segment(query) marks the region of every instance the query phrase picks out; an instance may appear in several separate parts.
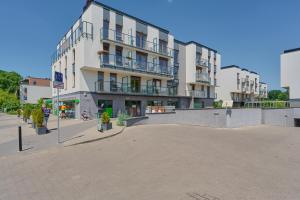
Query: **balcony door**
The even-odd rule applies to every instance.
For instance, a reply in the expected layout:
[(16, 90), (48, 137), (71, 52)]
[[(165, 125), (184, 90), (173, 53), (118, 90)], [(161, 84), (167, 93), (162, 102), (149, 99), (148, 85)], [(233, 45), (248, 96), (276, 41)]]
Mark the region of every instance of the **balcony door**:
[(159, 64), (161, 73), (166, 74), (168, 73), (168, 60), (164, 58), (161, 58), (160, 56), (159, 60)]
[(139, 52), (136, 52), (136, 59), (137, 69), (145, 71), (147, 70), (147, 54)]
[(159, 52), (163, 54), (167, 54), (168, 53), (167, 50), (167, 42), (163, 40), (159, 40)]
[(144, 49), (146, 48), (146, 41), (147, 35), (141, 32), (136, 32), (136, 47)]
[(103, 43), (103, 55), (102, 53), (103, 59), (102, 60), (103, 64), (109, 64), (109, 48), (110, 48), (108, 43)]
[(99, 70), (98, 74), (97, 83), (97, 89), (96, 87), (97, 91), (104, 91), (104, 72), (100, 72)]
[(123, 66), (123, 60), (122, 57), (123, 59), (122, 54), (123, 48), (118, 46), (116, 46), (116, 65), (119, 66)]
[(104, 20), (103, 23), (103, 38), (105, 39), (109, 39), (109, 21), (108, 20)]
[(130, 82), (131, 92), (135, 93), (139, 93), (141, 88), (141, 78), (139, 77), (133, 76), (132, 75), (130, 79), (132, 80)]
[(118, 41), (122, 41), (122, 31), (123, 27), (122, 26), (117, 24), (116, 27), (116, 40)]
[(155, 79), (153, 79), (153, 93), (156, 94), (160, 94), (161, 88), (161, 80)]
[(110, 91), (113, 92), (117, 92), (118, 91), (117, 84), (117, 74), (114, 73), (110, 73)]

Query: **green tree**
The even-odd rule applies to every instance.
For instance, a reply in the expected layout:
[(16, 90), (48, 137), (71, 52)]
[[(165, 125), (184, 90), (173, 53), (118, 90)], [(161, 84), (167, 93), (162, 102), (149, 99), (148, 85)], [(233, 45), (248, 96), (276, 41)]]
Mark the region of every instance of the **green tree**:
[(19, 88), (19, 84), (22, 79), (21, 75), (15, 72), (9, 72), (1, 70), (0, 71), (0, 89), (6, 91), (10, 93), (15, 93)]
[(273, 101), (278, 100), (279, 95), (282, 93), (280, 90), (272, 90), (268, 92), (268, 99), (271, 100), (275, 100)]

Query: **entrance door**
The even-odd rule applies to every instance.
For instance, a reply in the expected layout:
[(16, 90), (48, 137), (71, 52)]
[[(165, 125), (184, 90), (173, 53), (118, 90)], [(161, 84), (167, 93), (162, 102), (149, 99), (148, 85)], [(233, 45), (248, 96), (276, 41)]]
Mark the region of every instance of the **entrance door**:
[(134, 117), (141, 116), (141, 101), (125, 101), (125, 108), (128, 115)]

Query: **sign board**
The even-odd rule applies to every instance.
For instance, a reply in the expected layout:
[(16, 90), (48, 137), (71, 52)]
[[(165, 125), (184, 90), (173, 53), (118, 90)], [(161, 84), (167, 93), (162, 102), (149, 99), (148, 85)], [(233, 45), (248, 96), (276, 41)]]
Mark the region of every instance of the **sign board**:
[(59, 72), (55, 72), (54, 76), (53, 87), (53, 88), (62, 89), (64, 88), (63, 78), (63, 74)]

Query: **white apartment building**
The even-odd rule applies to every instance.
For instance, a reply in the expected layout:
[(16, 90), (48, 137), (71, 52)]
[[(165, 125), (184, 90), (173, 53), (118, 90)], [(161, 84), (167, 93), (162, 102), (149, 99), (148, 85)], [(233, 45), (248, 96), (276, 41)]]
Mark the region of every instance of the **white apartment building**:
[(295, 49), (285, 50), (283, 54), (281, 54), (281, 87), (282, 87), (288, 90), (290, 102), (290, 106), (293, 107), (300, 107), (300, 80), (299, 76), (300, 72), (300, 48)]
[(259, 83), (260, 77), (257, 73), (235, 65), (230, 66), (222, 67), (220, 72), (219, 79), (219, 83), (220, 87), (217, 87), (217, 99), (224, 101), (232, 101), (234, 107), (243, 106), (246, 102), (257, 101), (260, 97), (260, 87)]
[(215, 99), (215, 89), (217, 86), (217, 81), (220, 69), (221, 60), (221, 56), (215, 50), (193, 41), (185, 43), (177, 40), (175, 40), (175, 53), (178, 49), (179, 64), (178, 79), (179, 77), (178, 91), (178, 95), (191, 97), (191, 100), (189, 104), (189, 108), (199, 108), (212, 107), (213, 103)]
[(27, 77), (20, 82), (20, 103), (23, 104), (28, 104), (26, 103), (33, 104), (37, 104), (38, 100), (42, 98), (43, 99), (51, 99), (52, 97), (51, 80), (46, 78), (41, 78)]
[[(105, 110), (115, 117), (119, 111), (135, 116), (144, 115), (147, 106), (164, 106), (171, 105), (180, 108), (187, 108), (194, 107), (195, 98), (210, 99), (209, 102), (204, 102), (202, 107), (211, 106), (214, 96), (215, 74), (218, 70), (216, 66), (220, 66), (220, 57), (215, 51), (194, 42), (188, 43), (176, 43), (172, 34), (167, 30), (98, 2), (94, 1), (88, 1), (80, 17), (60, 41), (52, 58), (52, 76), (57, 71), (63, 73), (64, 77), (65, 88), (60, 90), (61, 100), (67, 107), (75, 112), (76, 119), (84, 110), (94, 117), (100, 106), (104, 106)], [(197, 64), (198, 52), (202, 56), (198, 59), (207, 59), (206, 63), (212, 66), (212, 72), (208, 74), (209, 67)], [(57, 98), (56, 89), (53, 89), (53, 97)], [(200, 85), (199, 79), (206, 79)], [(198, 90), (202, 91), (200, 96), (196, 94)], [(181, 72), (187, 74), (181, 77)], [(187, 91), (194, 90), (193, 94)]]
[(268, 86), (267, 84), (263, 82), (259, 82), (259, 98), (260, 100), (267, 99), (268, 97)]

